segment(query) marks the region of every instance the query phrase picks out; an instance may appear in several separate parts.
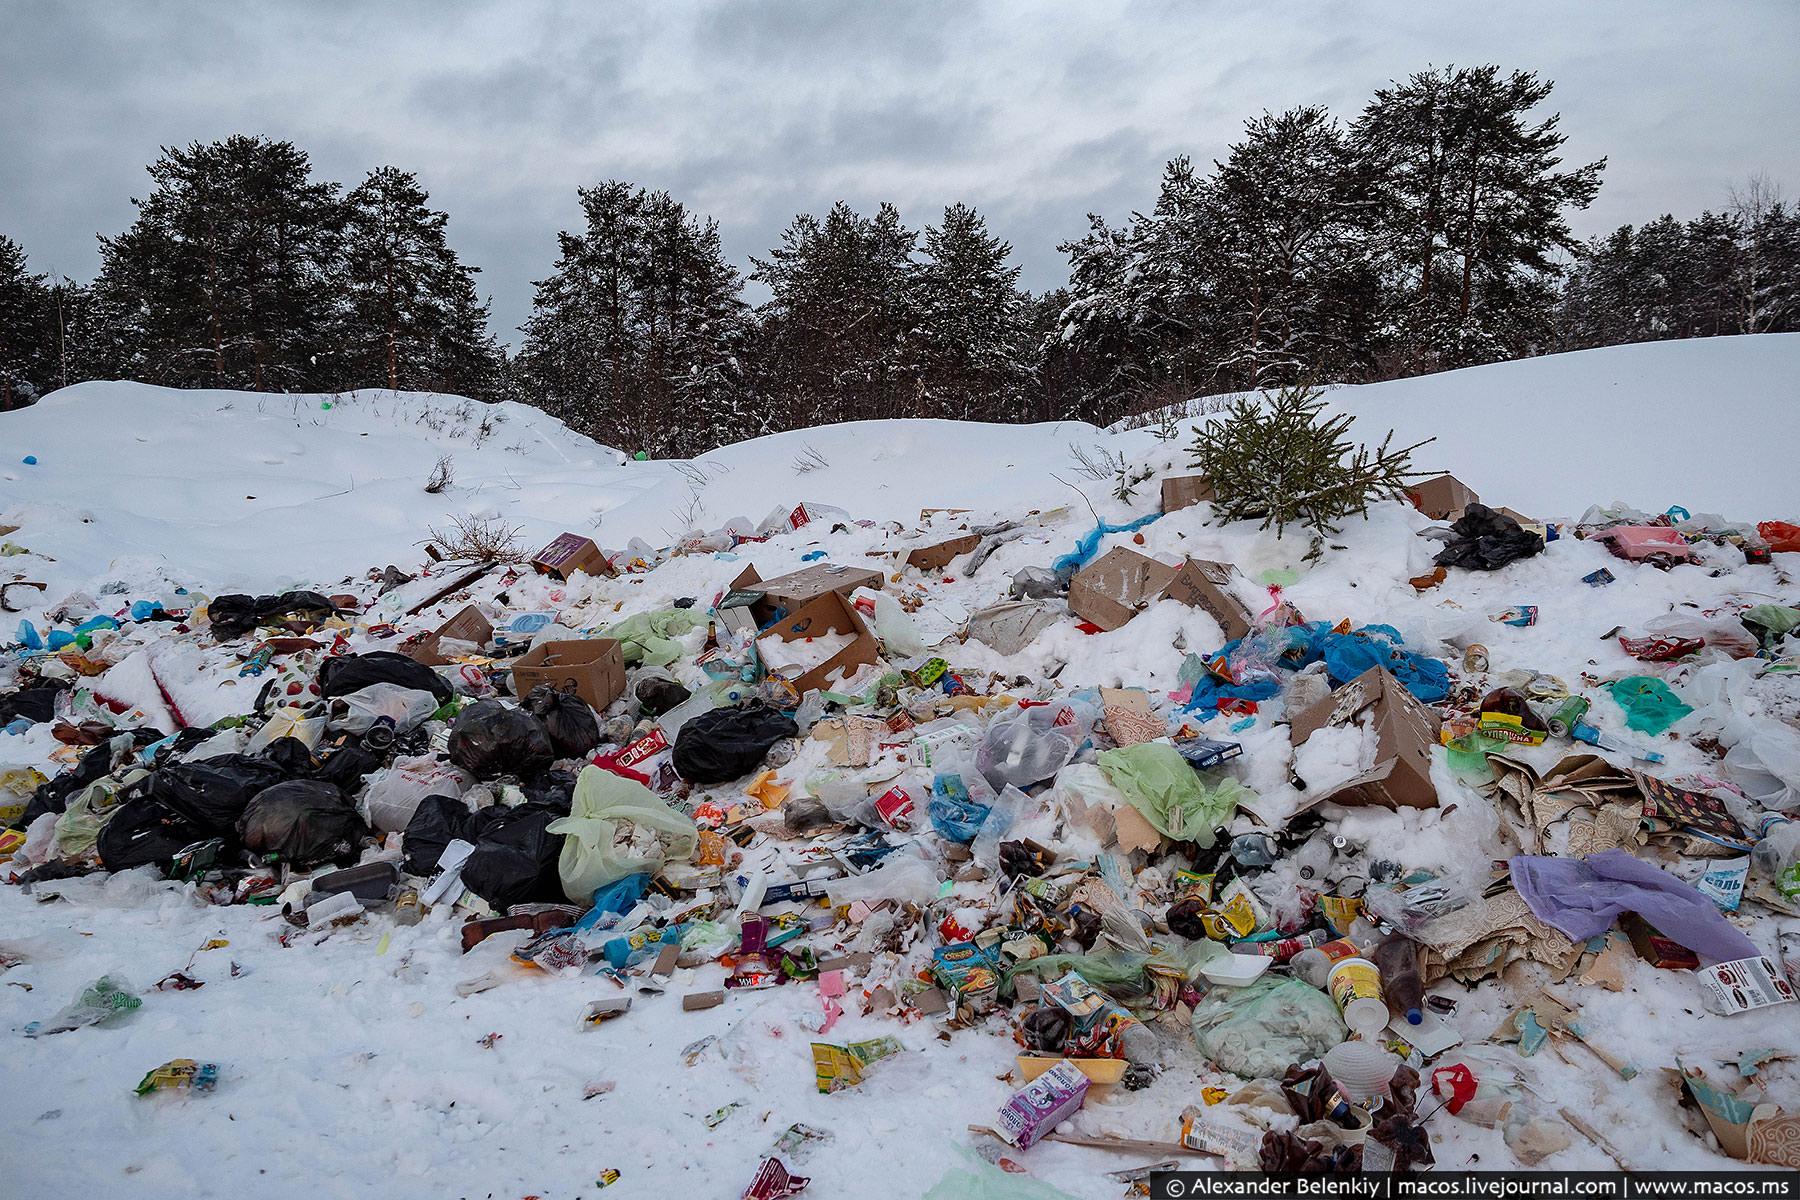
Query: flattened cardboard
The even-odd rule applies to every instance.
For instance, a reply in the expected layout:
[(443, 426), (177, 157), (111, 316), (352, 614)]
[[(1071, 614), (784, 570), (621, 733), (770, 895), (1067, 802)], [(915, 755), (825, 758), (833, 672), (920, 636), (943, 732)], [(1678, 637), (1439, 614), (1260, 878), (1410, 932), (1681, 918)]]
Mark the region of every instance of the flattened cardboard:
[(1175, 568), (1123, 547), (1115, 547), (1075, 575), (1069, 584), (1068, 607), (1072, 613), (1104, 631), (1115, 630), (1130, 621), (1138, 612), (1160, 600), (1177, 572)]
[(487, 619), (473, 604), (463, 608), (435, 631), (422, 638), (407, 654), (422, 665), (434, 667), (448, 665), (452, 661), (440, 654), (439, 645), (443, 639), (472, 642), (484, 647), (493, 639), (494, 629)]
[(836, 591), (827, 591), (773, 625), (756, 639), (759, 644), (769, 639), (793, 641), (830, 633), (852, 633), (855, 640), (824, 662), (789, 681), (800, 696), (811, 690), (827, 691), (834, 676), (840, 681), (878, 659), (879, 645), (847, 598)]
[(1438, 796), (1430, 777), (1431, 748), (1438, 743), (1439, 718), (1384, 668), (1376, 665), (1293, 718), (1290, 737), (1297, 747), (1322, 727), (1348, 725), (1360, 713), (1372, 709), (1377, 738), (1376, 765), (1371, 771), (1337, 785), (1331, 792), (1311, 799), (1311, 803), (1329, 802), (1345, 806), (1374, 805), (1394, 809), (1400, 807), (1437, 808)]
[(860, 586), (882, 591), (885, 580), (881, 571), (857, 567), (844, 567), (822, 562), (807, 568), (768, 580), (762, 580), (754, 565), (749, 565), (731, 583), (731, 592), (759, 592), (762, 597), (749, 605), (758, 627), (765, 625), (776, 617), (781, 610), (793, 615), (807, 604), (825, 595), (836, 593), (846, 597)]
[(1205, 475), (1167, 477), (1161, 482), (1162, 511), (1166, 514), (1203, 502), (1212, 502), (1217, 496), (1212, 482)]
[(543, 642), (515, 661), (511, 669), (515, 695), (523, 697), (535, 686), (547, 685), (558, 691), (572, 692), (601, 713), (624, 692), (625, 671), (619, 642), (609, 639)]
[(565, 581), (578, 570), (594, 577), (615, 575), (614, 571), (605, 556), (592, 540), (573, 533), (563, 533), (532, 557), (531, 564), (535, 571)]
[(1227, 589), (1235, 569), (1229, 565), (1189, 557), (1168, 585), (1163, 595), (1205, 612), (1218, 623), (1228, 641), (1247, 637), (1253, 630), (1253, 616), (1247, 606)]
[(1480, 500), (1476, 493), (1451, 474), (1445, 474), (1418, 483), (1406, 489), (1407, 499), (1420, 511), (1434, 520), (1453, 519), (1471, 504)]
[(940, 571), (956, 557), (973, 551), (979, 545), (980, 539), (977, 535), (970, 533), (916, 548), (910, 552), (906, 560), (906, 565), (925, 571)]

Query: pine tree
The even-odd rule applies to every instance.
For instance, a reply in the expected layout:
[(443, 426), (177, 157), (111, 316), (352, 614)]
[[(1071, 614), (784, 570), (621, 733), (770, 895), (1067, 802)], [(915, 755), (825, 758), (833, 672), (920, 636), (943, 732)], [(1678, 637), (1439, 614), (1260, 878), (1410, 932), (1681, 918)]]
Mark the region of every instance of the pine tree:
[(917, 269), (915, 298), (918, 314), (914, 358), (919, 373), (920, 415), (981, 420), (1011, 420), (1022, 409), (1034, 369), (1028, 300), (1017, 287), (1020, 267), (1006, 266), (1012, 247), (988, 231), (985, 222), (976, 211), (959, 203), (945, 209), (942, 224), (924, 232), (924, 259)]
[(1371, 501), (1400, 493), (1408, 480), (1423, 473), (1411, 469), (1410, 453), (1432, 439), (1400, 449), (1391, 448), (1391, 431), (1376, 450), (1354, 444), (1345, 436), (1353, 418), (1347, 414), (1325, 415), (1323, 391), (1308, 384), (1297, 384), (1263, 396), (1239, 396), (1207, 425), (1194, 427), (1193, 466), (1214, 484), (1216, 512), (1225, 521), (1262, 518), (1261, 529), (1275, 528), (1278, 539), (1290, 523), (1311, 530), (1307, 560), (1321, 556), (1326, 538), (1338, 533), (1343, 519), (1365, 513)]
[(1497, 67), (1422, 71), (1403, 83), (1378, 90), (1353, 130), (1357, 153), (1371, 174), (1375, 244), (1386, 274), (1390, 339), (1402, 365), (1412, 371), (1466, 365), (1524, 353), (1546, 331), (1552, 281), (1560, 271), (1552, 252), (1580, 249), (1563, 216), (1565, 208), (1586, 208), (1599, 188), (1605, 159), (1561, 172), (1559, 114), (1530, 125), (1529, 113), (1549, 96), (1553, 85), (1526, 71), (1502, 77)]
[(384, 166), (372, 172), (344, 201), (343, 266), (345, 305), (343, 347), (350, 386), (382, 385), (392, 389), (444, 391), (486, 399), (494, 389), (497, 347), (486, 331), (488, 307), (477, 298), (473, 279), (478, 269), (464, 266), (446, 241), (447, 214), (428, 207), (428, 196), (414, 174)]
[(759, 311), (758, 387), (780, 423), (797, 425), (870, 419), (917, 411), (919, 377), (908, 348), (918, 323), (914, 282), (917, 269), (912, 258), (918, 235), (905, 227), (893, 205), (882, 204), (873, 218), (862, 218), (841, 201), (821, 220), (805, 213), (795, 218), (767, 259), (753, 259), (752, 279), (767, 285), (773, 295)]
[(582, 432), (657, 454), (692, 454), (754, 433), (741, 400), (737, 356), (743, 318), (740, 276), (723, 259), (716, 223), (690, 214), (670, 196), (611, 181), (578, 191), (587, 225), (583, 232), (559, 234), (561, 253), (551, 277), (539, 282), (516, 372), (534, 402)]
[(343, 364), (331, 362), (338, 318), (334, 282), (340, 212), (336, 184), (311, 181), (308, 157), (290, 143), (236, 135), (221, 142), (169, 149), (148, 169), (157, 187), (138, 205), (139, 217), (125, 234), (102, 241), (103, 272), (96, 282), (97, 304), (115, 326), (119, 374), (175, 386), (243, 387), (259, 390), (302, 389), (330, 380)]

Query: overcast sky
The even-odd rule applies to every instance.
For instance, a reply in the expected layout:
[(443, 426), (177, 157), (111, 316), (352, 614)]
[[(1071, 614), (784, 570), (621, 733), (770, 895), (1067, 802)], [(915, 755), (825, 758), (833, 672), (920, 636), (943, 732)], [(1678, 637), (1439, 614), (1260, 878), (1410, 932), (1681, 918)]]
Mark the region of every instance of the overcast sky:
[(1058, 243), (1082, 234), (1090, 210), (1116, 220), (1152, 202), (1162, 163), (1176, 154), (1215, 159), (1258, 112), (1317, 102), (1353, 118), (1376, 87), (1429, 65), (1495, 63), (1552, 78), (1571, 163), (1609, 157), (1600, 199), (1572, 222), (1584, 237), (1669, 211), (1684, 217), (1724, 203), (1728, 184), (1758, 169), (1800, 192), (1800, 4), (1633, 0), (1629, 3), (1140, 3), (574, 3), (442, 0), (415, 3), (0, 0), (0, 230), (24, 245), (34, 269), (89, 279), (99, 266), (95, 235), (126, 229), (160, 146), (248, 133), (291, 140), (309, 153), (318, 174), (352, 187), (369, 168), (389, 163), (416, 172), (450, 219), (450, 239), (492, 295), (495, 333), (510, 343), (555, 255), (555, 233), (577, 221), (576, 186), (612, 177), (663, 190), (721, 222), (727, 253), (745, 270), (798, 211), (822, 212), (840, 198), (865, 212), (890, 199), (914, 228), (935, 222), (948, 202), (971, 202), (1011, 244), (1034, 291), (1064, 281)]

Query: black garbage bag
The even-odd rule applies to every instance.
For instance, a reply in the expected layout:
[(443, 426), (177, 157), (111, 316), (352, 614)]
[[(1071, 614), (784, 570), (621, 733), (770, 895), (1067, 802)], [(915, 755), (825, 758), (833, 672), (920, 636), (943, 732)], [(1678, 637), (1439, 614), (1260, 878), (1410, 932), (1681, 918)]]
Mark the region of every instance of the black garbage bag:
[(776, 742), (799, 735), (795, 720), (766, 705), (752, 704), (738, 707), (720, 708), (699, 715), (682, 724), (673, 751), (673, 765), (682, 778), (697, 783), (716, 784), (739, 778), (754, 769)]
[(33, 723), (49, 722), (54, 718), (56, 697), (71, 686), (67, 680), (46, 680), (42, 685), (17, 691), (0, 697), (0, 726), (7, 725), (21, 717)]
[(150, 864), (166, 871), (180, 850), (210, 836), (204, 829), (165, 804), (149, 796), (126, 801), (98, 833), (96, 848), (102, 866), (112, 873)]
[(554, 810), (559, 815), (569, 815), (577, 776), (574, 771), (553, 768), (542, 772), (534, 778), (522, 782), (521, 787), (527, 805)]
[(253, 797), (290, 777), (281, 766), (265, 758), (241, 755), (228, 755), (191, 762), (174, 763), (156, 770), (151, 777), (149, 795), (204, 831), (189, 842), (215, 836), (234, 842), (237, 824)]
[(1533, 556), (1544, 550), (1544, 541), (1536, 534), (1526, 530), (1515, 520), (1480, 503), (1472, 503), (1451, 526), (1454, 537), (1434, 559), (1435, 565), (1480, 570), (1494, 570), (1516, 560)]
[(492, 700), (485, 700), (469, 706), (456, 717), (449, 736), (448, 756), (453, 763), (482, 780), (490, 780), (502, 775), (533, 777), (551, 765), (557, 756), (543, 723), (530, 713)]
[(387, 763), (387, 756), (367, 749), (352, 735), (340, 746), (325, 746), (316, 750), (291, 737), (276, 738), (260, 751), (260, 756), (279, 766), (287, 778), (320, 780), (335, 784), (349, 794), (358, 791), (367, 775), (379, 770)]
[(601, 740), (598, 720), (592, 708), (577, 695), (556, 690), (547, 685), (540, 685), (530, 690), (523, 701), (523, 708), (541, 721), (549, 737), (557, 759), (568, 759), (582, 757), (596, 748)]
[(265, 621), (284, 616), (312, 617), (323, 621), (341, 611), (325, 595), (310, 591), (292, 591), (275, 595), (253, 597), (243, 594), (229, 594), (218, 597), (208, 603), (207, 612), (214, 636), (221, 641), (233, 639), (249, 632)]
[(645, 713), (654, 717), (670, 711), (691, 697), (689, 689), (675, 680), (654, 676), (640, 679), (633, 691)]
[(359, 655), (326, 658), (320, 668), (317, 681), (322, 696), (327, 699), (355, 692), (376, 683), (392, 683), (408, 689), (429, 691), (443, 704), (455, 694), (453, 686), (433, 669), (403, 655), (389, 651), (375, 651)]
[(427, 878), (435, 874), (443, 850), (454, 838), (469, 842), (476, 847), (462, 868), (463, 884), (492, 906), (503, 911), (511, 904), (538, 902), (565, 902), (558, 866), (563, 838), (547, 831), (548, 824), (563, 815), (552, 808), (530, 804), (514, 808), (490, 808), (471, 814), (462, 800), (445, 796), (428, 796), (420, 804), (403, 835), (407, 873)]
[[(25, 829), (42, 814), (66, 812), (67, 802), (77, 793), (114, 770), (116, 758), (112, 744), (113, 738), (86, 749), (75, 766), (51, 778), (34, 790), (19, 819), (13, 823), (12, 828)], [(163, 735), (156, 733), (157, 740)], [(139, 744), (134, 737), (133, 745)]]
[(274, 858), (303, 870), (330, 862), (345, 864), (354, 861), (369, 830), (339, 786), (325, 781), (302, 779), (278, 783), (255, 794), (237, 822), (235, 831), (247, 849), (256, 855)]

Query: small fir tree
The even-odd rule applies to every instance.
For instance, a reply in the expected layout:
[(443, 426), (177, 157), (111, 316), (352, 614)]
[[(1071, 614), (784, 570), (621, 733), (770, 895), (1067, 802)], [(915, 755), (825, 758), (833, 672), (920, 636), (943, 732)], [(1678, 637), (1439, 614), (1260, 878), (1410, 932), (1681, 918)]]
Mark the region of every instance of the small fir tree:
[(1352, 419), (1348, 414), (1326, 415), (1322, 388), (1299, 383), (1259, 397), (1242, 396), (1209, 425), (1194, 427), (1193, 465), (1214, 484), (1216, 510), (1225, 521), (1262, 517), (1262, 529), (1274, 527), (1279, 538), (1290, 524), (1312, 531), (1307, 560), (1321, 556), (1326, 537), (1337, 534), (1344, 518), (1365, 513), (1372, 501), (1402, 492), (1407, 481), (1425, 473), (1411, 468), (1410, 454), (1433, 438), (1399, 449), (1391, 448), (1392, 430), (1376, 450), (1354, 444), (1345, 436)]

